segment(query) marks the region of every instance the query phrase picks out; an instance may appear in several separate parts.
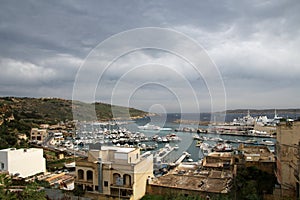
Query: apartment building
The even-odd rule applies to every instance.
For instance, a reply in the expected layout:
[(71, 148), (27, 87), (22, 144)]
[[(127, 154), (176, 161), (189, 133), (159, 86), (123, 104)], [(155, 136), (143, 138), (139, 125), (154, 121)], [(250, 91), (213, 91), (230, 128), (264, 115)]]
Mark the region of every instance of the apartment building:
[(32, 127), (30, 135), (30, 139), (33, 143), (34, 142), (40, 143), (44, 141), (44, 140), (48, 135), (47, 129), (43, 129), (33, 128)]
[(115, 147), (111, 146), (102, 146), (100, 150), (90, 150), (88, 154), (88, 158), (76, 161), (76, 179), (75, 181), (76, 185), (86, 191), (86, 196), (91, 197), (94, 199), (130, 199), (134, 200), (139, 199), (146, 193), (146, 183), (148, 178), (153, 176), (153, 154), (147, 153), (140, 155), (140, 149), (138, 148)]

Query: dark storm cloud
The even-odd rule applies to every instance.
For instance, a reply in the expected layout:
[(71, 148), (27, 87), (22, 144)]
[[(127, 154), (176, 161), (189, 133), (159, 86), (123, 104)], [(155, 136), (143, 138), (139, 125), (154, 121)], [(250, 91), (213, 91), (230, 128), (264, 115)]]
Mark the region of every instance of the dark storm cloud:
[[(115, 34), (129, 29), (153, 26), (173, 29), (189, 36), (205, 47), (208, 54), (219, 68), (225, 84), (228, 101), (228, 107), (299, 107), (296, 101), (287, 101), (282, 98), (290, 95), (290, 99), (300, 99), (299, 89), (300, 61), (298, 54), (300, 46), (300, 3), (295, 1), (186, 1), (172, 0), (158, 1), (104, 1), (2, 1), (0, 9), (0, 95), (29, 96), (54, 96), (68, 98), (72, 98), (72, 89), (77, 71), (90, 51), (104, 40)], [(136, 63), (136, 58), (148, 63), (154, 62), (172, 66), (193, 83), (198, 77), (193, 77), (193, 72), (188, 70), (188, 64), (177, 61), (174, 57), (159, 51), (141, 51), (134, 57), (129, 55), (122, 58), (120, 63), (109, 71), (103, 82), (107, 84), (107, 88), (113, 88), (116, 81)], [(153, 80), (166, 80), (184, 94), (184, 87), (173, 78), (161, 73), (156, 73)], [(142, 80), (145, 74), (141, 73), (132, 73), (129, 80)], [(105, 90), (96, 98), (100, 100), (106, 100), (110, 98), (109, 93), (105, 95)], [(209, 98), (207, 91), (198, 93), (198, 99)], [(193, 87), (201, 91), (205, 91), (205, 85), (198, 86), (196, 81)], [(189, 50), (184, 43), (177, 42), (176, 46)], [(166, 98), (154, 88), (153, 92), (158, 97)], [(173, 42), (166, 38), (162, 38), (161, 43)], [(148, 109), (140, 102), (135, 104), (141, 108)], [(258, 98), (248, 98), (249, 91)], [(110, 61), (102, 60), (97, 65), (105, 64)], [(90, 69), (90, 73), (97, 71), (96, 67)], [(272, 101), (264, 101), (260, 99), (272, 99)], [(196, 53), (190, 50), (190, 54)], [(122, 43), (117, 44), (121, 47)]]

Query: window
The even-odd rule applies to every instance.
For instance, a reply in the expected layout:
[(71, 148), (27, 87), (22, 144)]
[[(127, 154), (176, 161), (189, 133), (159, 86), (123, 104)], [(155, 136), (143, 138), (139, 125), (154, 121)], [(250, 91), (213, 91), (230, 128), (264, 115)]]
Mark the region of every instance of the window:
[(88, 170), (87, 173), (87, 180), (89, 181), (93, 181), (93, 172), (90, 170)]
[(113, 176), (113, 183), (116, 184), (118, 183), (116, 182), (120, 183), (121, 180), (120, 179), (121, 175), (117, 173), (114, 173)]
[(84, 171), (80, 169), (78, 171), (78, 179), (84, 179)]
[(93, 191), (93, 186), (86, 185), (86, 190), (89, 191)]
[(1, 170), (3, 170), (5, 166), (4, 163), (1, 163)]
[(108, 181), (104, 181), (104, 186), (107, 187), (108, 187)]
[(131, 186), (131, 176), (127, 174), (126, 173), (123, 177), (124, 185)]

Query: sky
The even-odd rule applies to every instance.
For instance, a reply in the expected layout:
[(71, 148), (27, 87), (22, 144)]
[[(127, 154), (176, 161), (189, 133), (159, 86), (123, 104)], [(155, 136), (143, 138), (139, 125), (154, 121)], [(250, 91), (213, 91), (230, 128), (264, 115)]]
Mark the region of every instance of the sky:
[(188, 1), (168, 0), (145, 1), (141, 0), (73, 1), (26, 1), (2, 0), (0, 10), (0, 96), (41, 97), (56, 97), (90, 102), (97, 101), (132, 107), (155, 112), (197, 112), (220, 111), (225, 109), (252, 108), (258, 109), (267, 108), (300, 108), (300, 2), (280, 0), (266, 1), (261, 0), (247, 1), (204, 1), (192, 0)]

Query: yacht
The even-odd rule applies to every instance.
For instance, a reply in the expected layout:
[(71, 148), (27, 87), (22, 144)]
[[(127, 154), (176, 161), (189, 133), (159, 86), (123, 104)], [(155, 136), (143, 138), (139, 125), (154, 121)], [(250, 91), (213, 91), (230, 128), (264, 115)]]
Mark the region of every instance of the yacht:
[(146, 125), (142, 126), (138, 126), (139, 129), (144, 130), (161, 130), (161, 127), (151, 124), (147, 123)]

